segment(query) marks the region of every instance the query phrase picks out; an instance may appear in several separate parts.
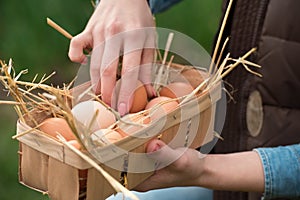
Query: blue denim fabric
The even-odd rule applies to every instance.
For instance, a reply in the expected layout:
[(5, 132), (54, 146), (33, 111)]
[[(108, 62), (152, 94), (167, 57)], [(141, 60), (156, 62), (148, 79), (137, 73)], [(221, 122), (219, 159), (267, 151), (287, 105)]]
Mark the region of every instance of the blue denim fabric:
[(253, 150), (259, 153), (263, 166), (265, 179), (265, 186), (264, 199), (268, 199), (284, 197), (289, 198), (300, 198), (300, 144), (294, 144), (296, 145), (283, 146), (271, 148), (258, 148)]
[[(138, 192), (132, 192), (137, 195), (140, 200), (212, 200), (213, 198), (213, 191), (205, 188), (197, 187), (175, 187), (173, 188), (162, 189), (156, 190), (152, 190), (144, 193)], [(116, 194), (118, 195), (113, 196), (113, 195), (106, 199), (107, 200), (123, 200), (123, 197), (121, 193)], [(130, 198), (125, 198), (125, 200), (130, 200)]]
[(154, 14), (165, 11), (166, 10), (173, 5), (181, 1), (182, 0), (150, 0), (148, 1), (152, 12)]

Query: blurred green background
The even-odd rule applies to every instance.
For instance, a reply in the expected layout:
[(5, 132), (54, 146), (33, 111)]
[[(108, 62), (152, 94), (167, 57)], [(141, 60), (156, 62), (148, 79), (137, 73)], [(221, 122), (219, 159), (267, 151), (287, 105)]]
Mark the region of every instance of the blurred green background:
[[(90, 0), (80, 0), (66, 1), (56, 0), (46, 1), (32, 0), (14, 1), (0, 1), (0, 59), (8, 63), (9, 58), (13, 59), (14, 65), (17, 71), (24, 69), (29, 69), (29, 73), (23, 76), (23, 80), (31, 80), (35, 74), (48, 74), (54, 70), (58, 73), (50, 80), (54, 84), (68, 83), (76, 75), (79, 65), (71, 62), (68, 58), (67, 54), (70, 41), (47, 25), (45, 17), (49, 17), (59, 24), (75, 36), (83, 30), (93, 10)], [(209, 52), (211, 51), (213, 40), (217, 31), (221, 14), (221, 0), (185, 0), (162, 13), (156, 15), (156, 21), (158, 26), (176, 30), (186, 34), (197, 41)], [(15, 126), (17, 118), (13, 106), (8, 106), (0, 105), (0, 195), (0, 200), (10, 200), (14, 199), (31, 200), (35, 200), (48, 199), (49, 198), (18, 183), (18, 142), (11, 139), (15, 132)], [(2, 87), (0, 87), (0, 99), (7, 99)]]

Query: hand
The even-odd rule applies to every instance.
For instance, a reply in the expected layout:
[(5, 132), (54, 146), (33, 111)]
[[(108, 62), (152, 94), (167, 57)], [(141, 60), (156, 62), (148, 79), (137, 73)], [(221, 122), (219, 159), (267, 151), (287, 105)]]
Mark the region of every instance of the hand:
[(153, 189), (163, 188), (177, 186), (199, 186), (217, 190), (256, 192), (264, 192), (264, 174), (262, 164), (259, 155), (254, 151), (249, 151), (227, 154), (209, 154), (205, 156), (197, 151), (196, 150), (184, 148), (172, 149), (160, 140), (153, 140), (149, 142), (146, 150), (149, 154), (149, 156), (160, 163), (159, 169), (151, 176), (137, 187), (135, 189), (139, 191), (147, 191)]
[[(152, 140), (148, 145), (146, 150), (149, 154), (150, 157), (159, 162), (158, 170), (150, 177), (134, 189), (140, 191), (147, 191), (149, 190), (163, 188), (179, 186), (195, 186), (199, 185), (197, 177), (201, 177), (203, 170), (203, 159), (204, 155), (197, 151), (192, 149), (184, 148), (173, 149), (160, 140)], [(167, 164), (172, 163), (169, 165)]]
[[(72, 61), (82, 63), (88, 61), (83, 52), (84, 49), (93, 48), (90, 66), (91, 84), (93, 85), (93, 89), (97, 94), (101, 93), (102, 100), (109, 105), (118, 110), (121, 115), (126, 114), (130, 109), (132, 102), (132, 96), (138, 79), (144, 83), (149, 97), (155, 94), (151, 85), (151, 67), (148, 66), (153, 62), (155, 45), (155, 35), (154, 28), (142, 29), (155, 26), (154, 20), (146, 0), (101, 0), (95, 11), (91, 17), (85, 29), (71, 40), (69, 51), (69, 56)], [(123, 56), (121, 76), (122, 76), (120, 91), (116, 99), (112, 99), (113, 90), (116, 84), (116, 77), (120, 56)]]

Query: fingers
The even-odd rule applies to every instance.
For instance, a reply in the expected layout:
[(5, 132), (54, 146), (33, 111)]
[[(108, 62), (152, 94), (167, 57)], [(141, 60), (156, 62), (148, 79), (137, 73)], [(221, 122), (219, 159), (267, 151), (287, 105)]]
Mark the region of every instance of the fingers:
[(138, 78), (139, 74), (139, 70), (141, 62), (142, 52), (144, 45), (146, 37), (145, 36), (145, 32), (142, 30), (135, 30), (124, 33), (123, 39), (124, 41), (124, 52), (122, 66), (122, 74), (120, 90), (118, 96), (118, 100), (117, 107), (119, 112), (121, 116), (129, 112), (130, 108), (131, 108), (134, 96), (134, 92), (137, 87)]
[(202, 167), (203, 163), (203, 155), (195, 150), (186, 148), (182, 148), (172, 149), (162, 141), (157, 139), (154, 139), (148, 143), (146, 150), (147, 154), (150, 158), (155, 160), (158, 165), (157, 169), (152, 176), (135, 188), (135, 190), (140, 191), (147, 191), (153, 189), (171, 187), (175, 186), (179, 186), (196, 185), (197, 182), (195, 182), (196, 177), (200, 177), (203, 169)]
[(79, 34), (71, 39), (68, 56), (69, 56), (70, 60), (71, 60), (74, 62), (83, 63), (87, 61), (87, 57), (84, 55), (83, 50), (86, 48), (90, 48), (92, 45), (92, 36), (87, 32), (81, 32), (83, 33)]
[(117, 37), (113, 37), (112, 39), (106, 40), (103, 54), (101, 64), (100, 74), (101, 86), (101, 97), (103, 101), (109, 105), (111, 105), (115, 109), (114, 105), (112, 105), (112, 96), (113, 92), (116, 82), (116, 77), (119, 60), (119, 54), (121, 47), (121, 39)]
[(147, 93), (149, 98), (150, 98), (156, 95), (155, 92), (154, 88), (152, 86), (152, 76), (153, 62), (155, 49), (144, 49), (142, 54), (141, 67), (140, 65), (139, 76), (139, 80), (142, 81), (146, 88)]
[(139, 80), (141, 80), (144, 84), (145, 85), (148, 96), (150, 98), (157, 95), (156, 94), (154, 89), (152, 86), (152, 72), (154, 60), (156, 45), (156, 36), (155, 29), (151, 28), (149, 28), (146, 30), (147, 34), (147, 39), (145, 43), (142, 55), (141, 64), (139, 74)]
[[(114, 108), (118, 110), (121, 115), (128, 113), (132, 105), (135, 88), (139, 79), (145, 86), (149, 97), (155, 96), (155, 92), (151, 85), (152, 65), (154, 57), (155, 48), (148, 48), (154, 46), (154, 37), (147, 37), (146, 31), (140, 29), (113, 35), (109, 37), (106, 35), (111, 33), (101, 33), (97, 27), (97, 32), (93, 32), (92, 34), (83, 33), (76, 36), (71, 42), (69, 55), (72, 60), (78, 62), (85, 62), (87, 59), (82, 50), (93, 45), (93, 51), (91, 55), (90, 70), (91, 83), (96, 94), (100, 94), (103, 101)], [(118, 95), (116, 99), (112, 99), (112, 95), (116, 84), (116, 76), (119, 63), (120, 50), (124, 51), (122, 66), (122, 78)]]
[(179, 158), (182, 154), (183, 153), (178, 152), (178, 151), (171, 148), (166, 144), (162, 141), (157, 139), (154, 139), (148, 143), (146, 150), (147, 152), (149, 157), (153, 159), (158, 163), (157, 167), (157, 171), (153, 172), (155, 173), (135, 188), (134, 189), (138, 191), (148, 191), (153, 189), (164, 188), (173, 186), (173, 181), (177, 178), (174, 178), (174, 173), (170, 169), (171, 167), (172, 170), (173, 166), (169, 166), (170, 163), (172, 163)]
[(142, 51), (140, 50), (136, 50), (138, 51), (131, 52), (125, 55), (124, 55), (123, 59), (122, 68), (122, 72), (121, 85), (118, 97), (118, 110), (121, 116), (129, 112), (130, 108), (131, 108), (134, 96), (135, 89), (137, 88), (137, 84), (139, 71), (139, 67), (141, 58)]
[(100, 80), (101, 72), (101, 66), (104, 49), (104, 45), (105, 45), (103, 34), (99, 33), (101, 34), (94, 34), (94, 41), (93, 45), (94, 47), (91, 55), (90, 70), (91, 84), (93, 87), (93, 89), (96, 94), (100, 94), (101, 92), (101, 84)]
[(187, 149), (188, 148), (183, 148), (173, 149), (163, 142), (163, 141), (155, 139), (156, 140), (151, 141), (147, 146), (147, 149), (148, 155), (151, 159), (155, 160), (157, 164), (156, 169), (158, 170), (168, 166), (178, 160), (184, 153)]

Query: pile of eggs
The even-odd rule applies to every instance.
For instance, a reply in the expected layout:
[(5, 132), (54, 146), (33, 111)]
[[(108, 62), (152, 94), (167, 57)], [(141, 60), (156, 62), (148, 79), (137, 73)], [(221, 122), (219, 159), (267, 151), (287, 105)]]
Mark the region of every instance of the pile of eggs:
[[(148, 99), (146, 89), (140, 81), (134, 93), (132, 106), (130, 110), (130, 114), (135, 113), (155, 107), (154, 111), (149, 117), (143, 118), (143, 124), (147, 124), (158, 119), (164, 115), (171, 112), (177, 108), (179, 103), (178, 98), (190, 94), (199, 83), (203, 81), (202, 75), (190, 71), (186, 76), (193, 76), (198, 75), (192, 81), (186, 82), (176, 81), (164, 86), (162, 86), (158, 93), (159, 95), (151, 99)], [(114, 143), (131, 134), (128, 130), (123, 130), (119, 128), (115, 128), (116, 120), (117, 120), (114, 114), (102, 104), (97, 101), (90, 100), (88, 101), (80, 102), (72, 108), (72, 113), (75, 119), (83, 125), (88, 128), (91, 133), (92, 140), (96, 142), (99, 141), (106, 144)], [(62, 118), (48, 118), (40, 125), (39, 129), (45, 133), (55, 137), (60, 134), (72, 145), (79, 149), (81, 148), (66, 120)], [(135, 117), (129, 117), (132, 115), (127, 115), (126, 117), (133, 121), (137, 121), (136, 114)], [(160, 104), (159, 107), (155, 105)]]

